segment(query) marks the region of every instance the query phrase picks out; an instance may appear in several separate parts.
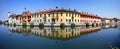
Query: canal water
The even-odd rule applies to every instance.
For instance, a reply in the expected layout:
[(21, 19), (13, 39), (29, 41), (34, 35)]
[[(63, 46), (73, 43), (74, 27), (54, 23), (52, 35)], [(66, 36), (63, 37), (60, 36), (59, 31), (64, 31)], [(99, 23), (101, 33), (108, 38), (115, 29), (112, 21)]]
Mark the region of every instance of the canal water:
[(8, 26), (0, 25), (0, 49), (110, 49), (115, 48), (120, 49), (120, 26), (118, 25), (108, 25), (100, 27), (77, 27), (73, 28), (69, 27), (62, 28), (58, 27), (43, 27), (45, 28), (33, 27), (34, 28), (28, 27), (24, 28), (20, 26), (15, 26), (17, 27), (12, 26)]

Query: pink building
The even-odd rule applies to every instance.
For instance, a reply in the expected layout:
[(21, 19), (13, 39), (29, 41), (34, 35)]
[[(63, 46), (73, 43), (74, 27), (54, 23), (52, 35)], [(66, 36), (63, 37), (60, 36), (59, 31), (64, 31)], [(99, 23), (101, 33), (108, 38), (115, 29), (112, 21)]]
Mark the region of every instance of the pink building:
[(87, 23), (91, 24), (89, 25), (96, 24), (100, 25), (102, 23), (101, 19), (102, 18), (96, 15), (90, 14), (89, 14), (85, 12), (81, 12), (80, 14), (81, 16), (80, 21), (82, 25), (83, 23), (83, 25)]

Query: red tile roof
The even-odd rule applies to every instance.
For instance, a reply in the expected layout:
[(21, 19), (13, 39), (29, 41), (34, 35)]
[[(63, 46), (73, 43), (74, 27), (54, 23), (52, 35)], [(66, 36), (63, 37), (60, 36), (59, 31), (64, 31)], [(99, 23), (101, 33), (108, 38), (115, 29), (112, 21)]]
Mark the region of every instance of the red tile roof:
[(80, 13), (81, 17), (91, 17), (100, 19), (102, 18), (96, 15), (90, 14), (83, 12)]
[(33, 14), (39, 14), (44, 13), (57, 12), (70, 12), (79, 13), (79, 12), (72, 10), (60, 9), (59, 9), (55, 10), (57, 9), (53, 10), (49, 9), (51, 10), (43, 10), (32, 13)]
[(47, 13), (51, 12), (53, 10), (43, 10), (39, 11), (32, 13), (30, 14), (36, 14)]

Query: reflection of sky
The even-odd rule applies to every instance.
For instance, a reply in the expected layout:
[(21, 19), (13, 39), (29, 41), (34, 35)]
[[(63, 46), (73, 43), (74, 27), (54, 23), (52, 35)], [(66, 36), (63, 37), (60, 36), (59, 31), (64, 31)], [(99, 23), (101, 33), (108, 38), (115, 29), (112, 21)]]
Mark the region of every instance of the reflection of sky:
[(39, 10), (37, 9), (41, 10), (46, 9), (55, 8), (55, 6), (57, 6), (61, 8), (62, 7), (66, 8), (67, 9), (71, 8), (72, 9), (77, 9), (79, 11), (83, 11), (95, 14), (97, 14), (102, 17), (106, 17), (110, 18), (112, 17), (116, 17), (120, 18), (119, 14), (117, 13), (120, 13), (119, 8), (120, 10), (120, 5), (119, 7), (120, 3), (120, 0), (0, 0), (0, 8), (1, 6), (0, 11), (1, 11), (0, 14), (0, 19), (5, 20), (9, 19), (8, 18), (7, 14), (8, 12), (9, 11), (13, 13), (17, 13), (18, 14), (22, 13), (24, 7), (25, 9), (25, 7), (32, 12)]

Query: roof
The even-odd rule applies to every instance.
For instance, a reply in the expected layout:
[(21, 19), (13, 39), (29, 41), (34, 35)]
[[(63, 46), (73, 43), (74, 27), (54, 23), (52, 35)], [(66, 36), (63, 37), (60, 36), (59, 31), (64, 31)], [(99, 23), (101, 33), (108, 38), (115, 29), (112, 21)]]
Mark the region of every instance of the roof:
[(63, 9), (58, 9), (56, 10), (52, 10), (52, 12), (68, 12), (79, 13), (79, 12), (75, 10), (71, 10)]
[(16, 17), (16, 14), (12, 14), (7, 18), (11, 18), (9, 17), (14, 18)]
[(85, 12), (80, 12), (81, 17), (92, 17), (101, 19), (102, 18), (97, 15), (89, 14)]
[(22, 16), (31, 16), (31, 13), (28, 11), (24, 11), (22, 14)]
[(101, 18), (105, 20), (111, 20), (108, 18)]
[(30, 14), (36, 14), (47, 13), (51, 12), (53, 10), (43, 10), (39, 11), (32, 13)]
[(59, 12), (69, 12), (78, 13), (80, 13), (75, 10), (71, 10), (61, 9), (53, 9), (55, 10), (50, 9), (48, 10), (43, 10), (32, 13), (33, 14), (37, 14), (46, 13)]

